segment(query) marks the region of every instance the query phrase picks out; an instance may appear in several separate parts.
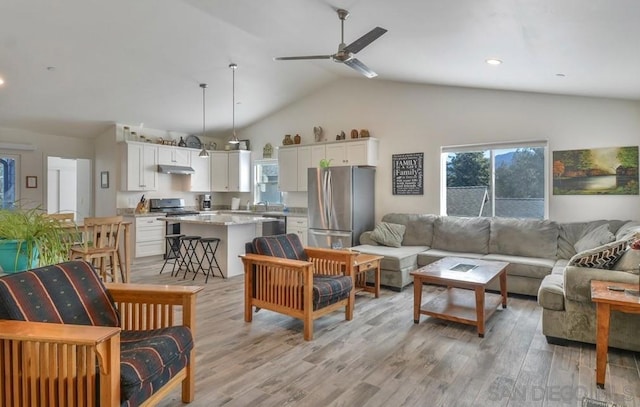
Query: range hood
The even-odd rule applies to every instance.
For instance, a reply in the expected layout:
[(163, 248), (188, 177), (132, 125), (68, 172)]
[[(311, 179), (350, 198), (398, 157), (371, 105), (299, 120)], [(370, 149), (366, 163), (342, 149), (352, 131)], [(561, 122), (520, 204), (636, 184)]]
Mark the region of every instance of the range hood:
[(167, 165), (163, 164), (159, 164), (158, 166), (158, 170), (160, 173), (173, 174), (182, 174), (187, 175), (196, 173), (195, 172), (195, 171), (192, 167), (186, 166)]

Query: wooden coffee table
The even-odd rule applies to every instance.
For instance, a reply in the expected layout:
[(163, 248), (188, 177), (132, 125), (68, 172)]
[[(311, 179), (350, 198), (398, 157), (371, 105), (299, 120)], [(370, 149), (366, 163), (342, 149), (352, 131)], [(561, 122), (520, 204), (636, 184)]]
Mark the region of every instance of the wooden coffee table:
[[(361, 253), (356, 256), (354, 264), (354, 284), (357, 291), (366, 291), (374, 294), (376, 299), (380, 294), (380, 262), (385, 257), (378, 255)], [(370, 270), (374, 270), (374, 286), (372, 287), (367, 285), (366, 278), (366, 272)]]
[[(493, 313), (501, 302), (503, 308), (507, 308), (507, 293), (506, 270), (508, 263), (504, 262), (452, 257), (445, 257), (410, 273), (414, 278), (414, 323), (419, 323), (420, 314), (447, 320), (476, 326), (479, 337), (484, 337), (485, 329), (485, 322)], [(448, 286), (447, 290), (422, 306), (422, 283), (428, 283)], [(498, 277), (500, 282), (500, 295), (485, 292), (487, 285)], [(474, 297), (471, 292), (476, 292)]]

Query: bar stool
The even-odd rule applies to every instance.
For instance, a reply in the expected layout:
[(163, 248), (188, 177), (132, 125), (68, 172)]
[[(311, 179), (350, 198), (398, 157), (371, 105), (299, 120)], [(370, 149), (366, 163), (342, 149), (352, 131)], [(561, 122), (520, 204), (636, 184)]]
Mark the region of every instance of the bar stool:
[[(205, 282), (207, 284), (210, 272), (214, 278), (215, 277), (215, 273), (213, 269), (217, 268), (220, 272), (222, 278), (225, 278), (215, 256), (220, 240), (219, 238), (211, 237), (206, 237), (199, 239), (203, 250), (203, 255), (201, 261), (201, 267), (203, 272), (206, 276)], [(204, 263), (206, 259), (207, 265), (205, 270)], [(195, 280), (195, 274), (193, 278)]]
[(163, 265), (159, 274), (163, 274), (162, 273), (166, 265), (171, 261), (173, 265), (171, 274), (173, 275), (177, 265), (179, 268), (179, 263), (181, 259), (180, 250), (181, 245), (180, 238), (186, 235), (182, 234), (170, 234), (165, 236), (167, 250), (164, 264)]
[(175, 274), (184, 266), (186, 268), (182, 279), (186, 278), (186, 273), (192, 271), (195, 275), (201, 267), (201, 260), (198, 256), (196, 249), (201, 238), (200, 236), (183, 236), (179, 238), (181, 245), (181, 252), (180, 250), (181, 258), (179, 267)]

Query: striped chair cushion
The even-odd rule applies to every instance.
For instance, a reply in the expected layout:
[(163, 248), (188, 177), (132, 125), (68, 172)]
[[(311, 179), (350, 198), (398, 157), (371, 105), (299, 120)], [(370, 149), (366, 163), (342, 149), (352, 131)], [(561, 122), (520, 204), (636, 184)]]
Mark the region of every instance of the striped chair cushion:
[(348, 276), (332, 276), (315, 274), (313, 278), (313, 310), (320, 309), (349, 297), (350, 292), (352, 288), (352, 278)]
[(120, 326), (119, 315), (109, 294), (91, 264), (84, 261), (71, 261), (64, 263), (38, 268), (5, 276), (0, 279), (0, 319), (99, 326)]
[(186, 326), (175, 326), (149, 331), (122, 331), (121, 336), (121, 398), (126, 401), (123, 406), (136, 406), (147, 399), (158, 389), (162, 386), (187, 364), (192, 349), (194, 344), (191, 332)]
[(297, 234), (285, 234), (283, 235), (277, 235), (258, 237), (253, 240), (253, 245), (254, 249), (257, 254), (290, 259), (307, 261), (308, 257)]

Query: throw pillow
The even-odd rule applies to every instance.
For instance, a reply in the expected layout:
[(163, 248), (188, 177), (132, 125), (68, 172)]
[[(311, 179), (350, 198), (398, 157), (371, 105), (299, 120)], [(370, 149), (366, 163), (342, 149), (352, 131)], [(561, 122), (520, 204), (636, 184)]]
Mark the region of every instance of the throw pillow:
[(605, 223), (599, 226), (588, 233), (580, 239), (573, 245), (577, 253), (581, 252), (598, 247), (611, 242), (615, 240), (615, 236), (610, 232), (609, 225)]
[(635, 274), (639, 274), (640, 260), (640, 250), (635, 250), (628, 248), (621, 257), (615, 264), (613, 268), (615, 270), (623, 271), (628, 272)]
[(371, 239), (380, 244), (385, 246), (396, 247), (401, 247), (404, 235), (406, 228), (404, 225), (385, 222), (381, 222), (376, 225), (375, 229), (371, 232)]
[(571, 258), (568, 265), (581, 267), (592, 268), (611, 269), (613, 265), (617, 262), (624, 253), (627, 248), (628, 242), (627, 240), (618, 241), (612, 242), (596, 248), (578, 253)]

